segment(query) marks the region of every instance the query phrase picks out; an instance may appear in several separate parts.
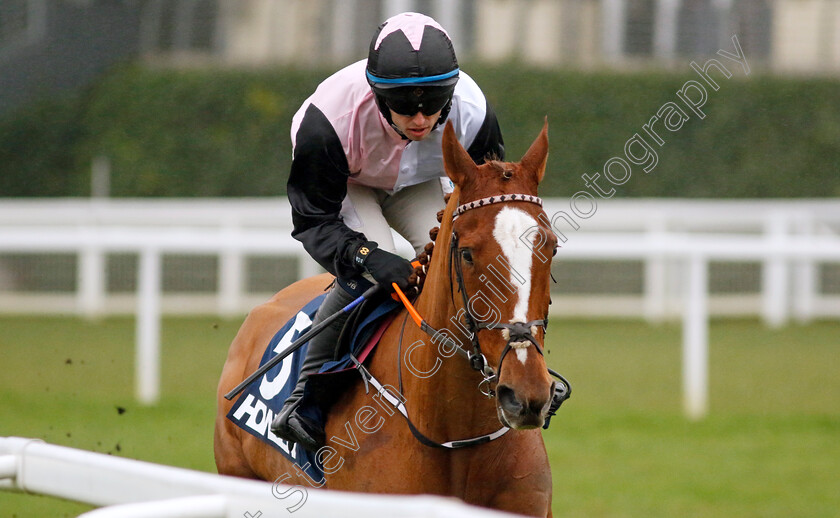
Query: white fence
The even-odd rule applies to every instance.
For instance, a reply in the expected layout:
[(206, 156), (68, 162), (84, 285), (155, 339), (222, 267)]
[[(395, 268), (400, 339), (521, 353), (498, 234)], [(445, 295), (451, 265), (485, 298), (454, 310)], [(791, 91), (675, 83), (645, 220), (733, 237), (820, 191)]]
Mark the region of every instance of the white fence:
[[(94, 317), (107, 314), (134, 313), (143, 282), (134, 282), (140, 273), (155, 270), (148, 265), (169, 256), (212, 257), (210, 289), (188, 291), (163, 287), (161, 309), (167, 313), (214, 313), (224, 315), (240, 315), (284, 285), (279, 278), (248, 287), (248, 270), (257, 269), (246, 260), (255, 255), (290, 258), (283, 266), (286, 281), (309, 275), (321, 270), (289, 236), (291, 229), (289, 206), (284, 199), (235, 200), (0, 200), (0, 313), (72, 313)], [(576, 218), (581, 228), (576, 231), (561, 219), (556, 226), (568, 237), (554, 272), (561, 283), (554, 287), (555, 310), (565, 315), (597, 316), (608, 315), (643, 316), (652, 321), (679, 316), (683, 290), (679, 265), (651, 254), (640, 259), (622, 259), (620, 249), (614, 256), (582, 257), (576, 250), (592, 239), (607, 241), (611, 232), (637, 239), (669, 239), (675, 234), (775, 239), (836, 235), (840, 229), (840, 203), (833, 201), (776, 201), (764, 202), (718, 201), (608, 200), (587, 220)], [(834, 281), (822, 292), (819, 267), (826, 263), (802, 261), (771, 267), (771, 261), (746, 261), (754, 275), (761, 270), (761, 279), (741, 289), (710, 293), (710, 311), (715, 314), (761, 314), (769, 323), (782, 324), (792, 313), (799, 321), (821, 316), (840, 316), (840, 268), (832, 272)], [(638, 283), (638, 289), (629, 294), (601, 279), (599, 293), (575, 293), (566, 289), (569, 282), (597, 282), (604, 274), (590, 275), (576, 268), (575, 259), (581, 262), (597, 259), (624, 263), (614, 275)], [(52, 271), (63, 267), (66, 287), (34, 288), (21, 281), (21, 266), (52, 253), (72, 260), (29, 272), (29, 277), (49, 277)], [(132, 255), (138, 262), (121, 273), (124, 287), (113, 288), (114, 254)], [(547, 200), (547, 214), (572, 213), (566, 201)], [(714, 285), (729, 282), (714, 271), (711, 280)]]
[[(17, 313), (73, 313), (93, 317), (108, 314), (134, 312), (136, 305), (134, 298), (109, 293), (106, 284), (106, 253), (131, 253), (139, 255), (137, 293), (142, 301), (145, 288), (159, 283), (161, 257), (166, 254), (211, 255), (219, 258), (218, 287), (215, 306), (206, 304), (206, 296), (192, 297), (191, 304), (182, 304), (185, 295), (169, 306), (171, 312), (217, 313), (225, 315), (244, 313), (255, 303), (255, 297), (243, 301), (243, 257), (250, 253), (288, 256), (299, 259), (298, 278), (311, 275), (321, 270), (291, 237), (290, 208), (285, 200), (266, 199), (252, 200), (62, 200), (14, 200), (0, 200), (0, 253), (48, 254), (67, 253), (77, 256), (75, 289), (69, 295), (66, 291), (41, 293), (15, 287), (13, 271), (4, 271), (0, 262), (0, 312)], [(263, 296), (277, 290), (270, 288), (259, 294)], [(7, 286), (4, 298), (3, 283)]]
[(0, 490), (19, 491), (73, 500), (101, 508), (82, 514), (83, 518), (136, 518), (153, 516), (157, 518), (225, 518), (294, 516), (301, 518), (340, 516), (351, 518), (387, 517), (428, 518), (443, 517), (502, 518), (514, 515), (476, 508), (455, 500), (429, 496), (387, 496), (300, 488), (188, 470), (42, 443), (38, 440), (13, 437), (0, 437)]
[[(555, 270), (561, 271), (574, 262), (628, 262), (642, 265), (642, 286), (639, 294), (603, 294), (584, 296), (564, 293), (554, 294), (552, 311), (565, 315), (593, 314), (589, 308), (598, 308), (599, 314), (638, 315), (654, 321), (682, 314), (684, 326), (684, 375), (686, 412), (696, 418), (706, 413), (706, 332), (709, 313), (741, 313), (752, 310), (772, 326), (783, 325), (792, 315), (801, 322), (817, 317), (840, 317), (840, 294), (824, 293), (820, 287), (818, 267), (840, 263), (840, 203), (832, 201), (607, 200), (582, 219), (565, 199), (546, 200), (546, 212), (566, 241), (555, 259)], [(163, 256), (171, 254), (218, 256), (218, 283), (211, 308), (197, 302), (208, 297), (174, 298), (181, 311), (193, 301), (205, 311), (228, 315), (246, 311), (256, 301), (244, 291), (244, 258), (250, 255), (288, 256), (298, 259), (298, 278), (320, 271), (290, 234), (290, 212), (285, 199), (113, 201), (103, 200), (9, 200), (0, 202), (0, 261), (4, 255), (62, 253), (77, 256), (75, 291), (69, 294), (27, 294), (12, 289), (0, 294), (0, 310), (9, 312), (48, 311), (67, 311), (92, 317), (115, 311), (106, 286), (106, 256), (113, 253), (130, 253), (138, 255), (137, 294), (128, 306), (137, 312), (136, 390), (140, 401), (153, 404), (158, 398), (160, 316), (167, 309), (162, 284)], [(717, 262), (760, 264), (761, 278), (759, 295), (709, 296), (709, 265)], [(256, 298), (260, 300), (282, 286), (274, 286)]]

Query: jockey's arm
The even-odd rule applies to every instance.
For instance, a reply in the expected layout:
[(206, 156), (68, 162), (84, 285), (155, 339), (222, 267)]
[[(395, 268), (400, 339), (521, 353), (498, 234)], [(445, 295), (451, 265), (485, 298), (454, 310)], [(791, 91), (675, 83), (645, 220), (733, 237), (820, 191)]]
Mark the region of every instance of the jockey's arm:
[(321, 266), (334, 275), (344, 278), (353, 275), (359, 271), (353, 261), (354, 252), (367, 240), (364, 235), (349, 228), (340, 217), (342, 202), (347, 193), (347, 181), (350, 174), (348, 163), (340, 141), (329, 122), (317, 108), (310, 105), (298, 130), (289, 180), (287, 184), (287, 194), (292, 207), (293, 227), (292, 236), (301, 242), (307, 251)]
[(484, 163), (486, 159), (504, 160), (505, 152), (502, 134), (495, 113), (489, 103), (485, 101), (485, 111), (483, 120), (473, 140), (466, 149), (471, 158), (478, 164)]

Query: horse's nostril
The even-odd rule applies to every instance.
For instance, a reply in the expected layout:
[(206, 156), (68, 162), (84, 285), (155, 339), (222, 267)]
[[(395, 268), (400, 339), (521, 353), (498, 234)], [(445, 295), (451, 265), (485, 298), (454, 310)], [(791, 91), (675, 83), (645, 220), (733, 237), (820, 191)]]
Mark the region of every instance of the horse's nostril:
[(497, 388), (497, 395), (500, 405), (504, 411), (512, 415), (517, 415), (521, 414), (523, 410), (523, 406), (516, 397), (514, 390), (504, 385), (502, 385)]
[(553, 402), (553, 400), (555, 393), (555, 389), (557, 385), (556, 382), (553, 381), (550, 386), (548, 398), (545, 402), (542, 402), (542, 405), (539, 410), (536, 411), (541, 414), (544, 410), (547, 412)]
[(543, 413), (543, 410), (547, 408), (550, 401), (536, 400), (532, 400), (528, 406), (528, 411), (534, 415), (539, 415)]

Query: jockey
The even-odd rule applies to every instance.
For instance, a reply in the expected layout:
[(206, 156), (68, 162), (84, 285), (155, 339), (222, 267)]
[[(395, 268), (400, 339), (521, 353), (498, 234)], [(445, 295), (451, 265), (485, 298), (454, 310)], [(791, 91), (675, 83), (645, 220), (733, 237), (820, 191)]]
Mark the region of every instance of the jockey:
[[(451, 121), (459, 140), (476, 163), (483, 163), (486, 158), (504, 159), (503, 139), (496, 117), (477, 84), (459, 68), (452, 43), (446, 31), (431, 17), (415, 13), (402, 13), (386, 20), (374, 34), (367, 59), (351, 64), (323, 81), (292, 118), (293, 159), (287, 189), (292, 211), (295, 237), (321, 266), (336, 276), (336, 281), (315, 316), (313, 326), (342, 309), (374, 282), (409, 289), (413, 268), (408, 260), (396, 255), (390, 227), (407, 239), (419, 255), (428, 240), (429, 230), (437, 225), (436, 213), (444, 207), (443, 194), (452, 190), (443, 168), (441, 142), (444, 121)], [(307, 354), (295, 389), (271, 424), (271, 430), (278, 436), (314, 452), (326, 443), (323, 427), (297, 412), (307, 378), (334, 356), (338, 337), (347, 317), (345, 313), (309, 342)]]

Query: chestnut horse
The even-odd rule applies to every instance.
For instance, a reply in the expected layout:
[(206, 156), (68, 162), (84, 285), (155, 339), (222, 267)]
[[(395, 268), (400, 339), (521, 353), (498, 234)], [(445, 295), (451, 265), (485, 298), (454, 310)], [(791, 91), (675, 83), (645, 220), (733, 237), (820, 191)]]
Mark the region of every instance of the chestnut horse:
[[(366, 383), (356, 382), (340, 396), (330, 410), (326, 427), (327, 446), (318, 452), (324, 467), (326, 487), (350, 491), (409, 494), (422, 493), (455, 496), (471, 504), (534, 516), (551, 516), (552, 480), (541, 430), (555, 390), (542, 353), (549, 302), (550, 264), (556, 241), (537, 197), (537, 187), (544, 174), (548, 150), (547, 123), (519, 164), (491, 160), (478, 167), (460, 144), (450, 123), (444, 128), (443, 151), (445, 170), (456, 186), (443, 214), (424, 288), (414, 305), (427, 324), (426, 332), (409, 321), (404, 309), (383, 333), (375, 354), (367, 363), (367, 371), (393, 392), (400, 391), (409, 422), (386, 405)], [(254, 370), (276, 330), (310, 300), (322, 293), (332, 278), (325, 274), (292, 284), (249, 314), (232, 344), (219, 383), (214, 455), (219, 473), (275, 481), (281, 475), (295, 473), (291, 464), (272, 448), (234, 425), (225, 417), (232, 405), (223, 396)], [(481, 436), (466, 448), (455, 448), (450, 442)], [(470, 351), (471, 361), (453, 353)], [(433, 447), (437, 443), (449, 442), (449, 448)], [(438, 331), (430, 339), (429, 327)]]

